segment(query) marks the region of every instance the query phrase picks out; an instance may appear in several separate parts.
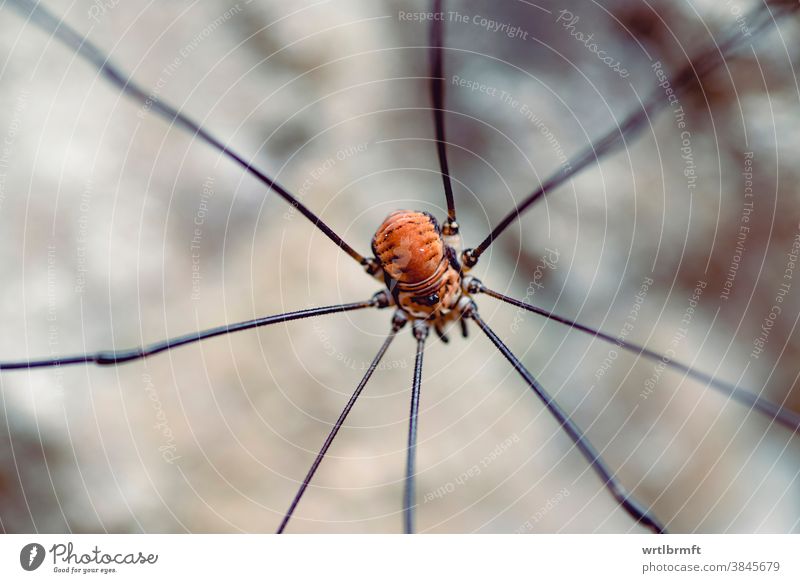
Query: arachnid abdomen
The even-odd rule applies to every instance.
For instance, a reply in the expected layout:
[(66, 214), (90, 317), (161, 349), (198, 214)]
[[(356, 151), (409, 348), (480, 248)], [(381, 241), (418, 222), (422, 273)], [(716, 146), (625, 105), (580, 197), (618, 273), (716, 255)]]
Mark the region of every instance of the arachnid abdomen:
[(430, 214), (416, 211), (400, 210), (390, 214), (378, 229), (373, 239), (372, 249), (383, 270), (385, 281), (398, 306), (407, 312), (419, 318), (441, 317), (454, 308), (461, 294), (460, 279), (454, 251), (446, 245), (436, 219)]

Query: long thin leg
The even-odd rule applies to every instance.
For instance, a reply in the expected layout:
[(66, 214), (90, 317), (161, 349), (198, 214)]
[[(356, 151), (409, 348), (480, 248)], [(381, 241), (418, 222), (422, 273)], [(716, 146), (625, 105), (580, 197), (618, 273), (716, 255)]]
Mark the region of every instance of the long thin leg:
[(213, 337), (272, 324), (335, 313), (351, 311), (371, 307), (385, 307), (388, 303), (382, 291), (369, 300), (323, 307), (319, 307), (282, 314), (263, 317), (238, 323), (224, 325), (202, 331), (195, 332), (140, 347), (116, 351), (103, 351), (71, 356), (8, 362), (0, 362), (0, 370), (26, 369), (50, 367), (79, 364), (115, 365), (145, 358), (167, 350)]
[(756, 410), (790, 430), (796, 433), (800, 433), (800, 415), (750, 391), (715, 378), (707, 374), (692, 368), (649, 349), (613, 336), (521, 301), (509, 297), (487, 288), (474, 279), (475, 285), (475, 292), (481, 292), (504, 302), (563, 324), (580, 331), (614, 344), (625, 350), (662, 363), (666, 366), (682, 373), (711, 387), (743, 404)]
[(404, 488), (404, 533), (409, 534), (414, 533), (415, 483), (415, 470), (417, 439), (418, 416), (420, 397), (423, 358), (425, 342), (429, 332), (429, 326), (422, 321), (416, 321), (414, 327), (414, 335), (417, 340), (417, 346), (411, 396), (406, 470)]
[[(443, 234), (448, 235), (457, 235), (459, 230), (456, 218), (456, 213), (452, 187), (447, 157), (444, 113), (444, 85), (443, 56), (442, 52), (444, 19), (433, 19), (430, 34), (430, 92), (433, 105), (433, 110), (437, 149), (448, 211), (448, 217), (443, 226)], [(433, 0), (431, 12), (436, 15), (443, 14), (443, 0)]]
[(274, 191), (296, 209), (353, 259), (369, 269), (373, 268), (372, 262), (357, 252), (310, 210), (276, 181), (261, 171), (197, 123), (167, 103), (152, 96), (122, 70), (110, 61), (108, 56), (95, 45), (44, 8), (41, 4), (33, 0), (9, 0), (10, 4), (15, 7), (26, 17), (43, 31), (57, 38), (66, 46), (91, 64), (109, 81), (130, 97), (155, 111), (169, 121), (193, 133), (227, 157), (237, 163), (266, 186)]
[[(539, 199), (555, 189), (592, 163), (621, 145), (626, 137), (631, 137), (641, 129), (649, 117), (663, 109), (670, 103), (661, 89), (657, 87), (646, 101), (643, 107), (632, 112), (617, 126), (592, 143), (574, 158), (570, 159), (563, 169), (555, 172), (499, 222), (487, 237), (474, 249), (466, 250), (461, 257), (466, 268), (471, 268), (499, 235)], [(754, 35), (768, 24), (795, 11), (799, 7), (797, 2), (775, 2), (776, 8), (771, 12), (769, 6), (763, 3), (745, 17), (747, 22), (752, 23), (751, 35), (743, 35), (738, 25), (732, 26), (724, 41), (709, 48), (694, 59), (671, 80), (671, 86), (675, 93), (683, 92), (714, 69), (725, 62), (725, 57), (743, 45), (748, 37)]]
[(355, 404), (358, 398), (398, 332), (406, 322), (405, 316), (399, 310), (394, 317), (391, 330), (345, 407), (333, 427), (316, 457), (283, 518), (276, 534), (282, 534), (313, 477), (349, 413)]
[(601, 478), (605, 486), (626, 512), (636, 521), (656, 533), (666, 533), (665, 527), (639, 502), (628, 493), (614, 475), (599, 454), (587, 439), (579, 428), (569, 417), (485, 322), (481, 319), (474, 306), (469, 315), (518, 372), (533, 391), (539, 397), (595, 471)]

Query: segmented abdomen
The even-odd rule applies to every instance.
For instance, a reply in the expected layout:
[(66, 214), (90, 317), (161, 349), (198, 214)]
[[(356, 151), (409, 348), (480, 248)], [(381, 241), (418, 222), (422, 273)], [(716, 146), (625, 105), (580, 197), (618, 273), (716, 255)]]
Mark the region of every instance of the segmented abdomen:
[(453, 308), (460, 294), (460, 276), (452, 266), (436, 219), (425, 212), (402, 210), (391, 213), (377, 231), (373, 239), (372, 248), (385, 273), (390, 290), (399, 306), (418, 317), (427, 317), (436, 313), (441, 314)]
[(412, 284), (424, 281), (434, 275), (444, 256), (444, 245), (435, 219), (424, 212), (400, 210), (390, 214), (377, 231), (373, 239), (373, 250), (377, 259), (390, 278), (401, 283)]

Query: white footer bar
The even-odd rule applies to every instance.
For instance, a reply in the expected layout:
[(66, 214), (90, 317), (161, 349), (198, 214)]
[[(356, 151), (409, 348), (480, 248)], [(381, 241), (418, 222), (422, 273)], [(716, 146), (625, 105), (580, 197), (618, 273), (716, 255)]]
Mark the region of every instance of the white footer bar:
[(228, 581), (313, 580), (357, 582), (480, 581), (641, 581), (750, 581), (767, 582), (800, 581), (800, 535), (421, 535), (415, 536), (313, 535), (0, 535), (0, 581), (188, 581), (188, 577)]

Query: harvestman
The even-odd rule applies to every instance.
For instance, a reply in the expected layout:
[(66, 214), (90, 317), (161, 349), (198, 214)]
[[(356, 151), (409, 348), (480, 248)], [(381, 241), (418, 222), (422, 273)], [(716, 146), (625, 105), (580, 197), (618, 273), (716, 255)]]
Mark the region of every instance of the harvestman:
[[(395, 308), (390, 331), (330, 432), (282, 520), (277, 532), (282, 533), (343, 423), (399, 330), (410, 323), (417, 345), (412, 385), (403, 503), (404, 532), (414, 532), (416, 442), (424, 347), (431, 328), (446, 342), (445, 327), (457, 321), (466, 337), (468, 320), (472, 320), (503, 355), (552, 414), (622, 508), (637, 522), (657, 533), (667, 532), (663, 524), (641, 503), (628, 493), (583, 433), (481, 317), (473, 297), (484, 294), (617, 345), (633, 353), (660, 362), (756, 410), (796, 434), (800, 432), (800, 415), (752, 392), (720, 380), (647, 349), (489, 289), (469, 273), (484, 252), (503, 231), (536, 202), (641, 129), (647, 119), (667, 104), (657, 90), (636, 110), (570, 161), (566, 168), (549, 177), (506, 216), (476, 248), (462, 251), (446, 149), (443, 58), (443, 20), (433, 20), (430, 32), (430, 86), (437, 151), (447, 206), (447, 216), (441, 227), (432, 215), (414, 211), (395, 211), (379, 226), (372, 243), (373, 259), (360, 254), (280, 184), (177, 109), (161, 101), (151, 101), (150, 94), (137, 84), (97, 47), (33, 0), (10, 0), (11, 4), (38, 27), (56, 38), (95, 67), (108, 80), (132, 98), (148, 105), (162, 117), (190, 132), (226, 156), (298, 210), (340, 248), (386, 286), (368, 300), (297, 311), (230, 324), (127, 350), (102, 351), (74, 356), (0, 363), (0, 370), (42, 368), (77, 364), (118, 365), (212, 337), (282, 322), (368, 308)], [(742, 44), (743, 36), (735, 26), (723, 42), (700, 54), (672, 78), (672, 88), (681, 93), (719, 65)], [(774, 12), (767, 3), (747, 16), (753, 34), (798, 9), (797, 2), (776, 1)], [(442, 0), (432, 0), (432, 12), (442, 13)]]

